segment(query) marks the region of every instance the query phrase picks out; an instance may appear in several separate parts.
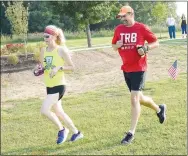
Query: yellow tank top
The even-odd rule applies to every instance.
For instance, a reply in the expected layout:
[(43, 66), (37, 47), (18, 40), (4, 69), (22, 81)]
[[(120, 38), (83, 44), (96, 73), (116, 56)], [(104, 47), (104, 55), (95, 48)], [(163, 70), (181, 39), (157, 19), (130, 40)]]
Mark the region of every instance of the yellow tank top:
[(64, 85), (66, 84), (65, 80), (64, 73), (63, 71), (58, 71), (54, 77), (52, 78), (51, 79), (49, 75), (52, 68), (59, 66), (63, 66), (64, 64), (64, 62), (63, 57), (62, 59), (58, 53), (58, 48), (57, 48), (50, 52), (45, 51), (47, 50), (44, 51), (44, 56), (43, 67), (45, 68), (44, 75), (44, 82), (47, 88), (48, 87), (52, 87), (60, 85)]

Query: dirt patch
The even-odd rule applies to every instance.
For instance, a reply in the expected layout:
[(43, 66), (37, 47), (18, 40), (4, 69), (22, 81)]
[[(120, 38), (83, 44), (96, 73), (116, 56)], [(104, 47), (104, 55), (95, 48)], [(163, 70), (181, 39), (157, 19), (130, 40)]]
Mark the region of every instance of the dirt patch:
[[(67, 84), (67, 90), (66, 94), (70, 95), (75, 94), (86, 92), (90, 90), (99, 89), (105, 86), (114, 86), (123, 82), (124, 82), (122, 71), (120, 69), (122, 62), (118, 53), (113, 51), (112, 48), (106, 48), (104, 49), (100, 49), (88, 51), (76, 52), (72, 52), (72, 58), (74, 62), (76, 67), (75, 72), (70, 74), (66, 74)], [(46, 94), (45, 87), (43, 83), (43, 77), (34, 77), (31, 69), (26, 71), (18, 72), (17, 73), (3, 74), (1, 76), (1, 99), (2, 103), (8, 100), (12, 100), (32, 98), (39, 98), (43, 99)], [(172, 46), (163, 45), (159, 48), (151, 51), (148, 55), (148, 64), (147, 81), (153, 81), (158, 80), (162, 78), (169, 78), (167, 70), (179, 56), (178, 67), (180, 72), (187, 72), (186, 65), (186, 45), (176, 48), (172, 48)]]

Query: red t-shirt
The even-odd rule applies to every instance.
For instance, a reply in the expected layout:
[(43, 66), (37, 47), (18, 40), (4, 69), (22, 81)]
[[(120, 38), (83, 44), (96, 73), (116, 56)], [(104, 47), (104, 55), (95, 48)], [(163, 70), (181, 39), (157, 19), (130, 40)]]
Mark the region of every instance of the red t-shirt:
[(122, 59), (123, 63), (123, 64), (121, 67), (122, 70), (126, 72), (132, 72), (141, 71), (145, 71), (147, 68), (147, 55), (146, 55), (143, 57), (140, 56), (137, 51), (136, 45), (144, 45), (144, 44), (146, 40), (149, 44), (150, 43), (157, 41), (157, 38), (150, 30), (147, 26), (141, 23), (137, 22), (135, 22), (135, 23), (132, 27), (128, 27), (123, 24), (118, 25), (115, 29), (114, 36), (112, 40), (112, 44), (117, 44), (115, 43), (119, 40), (122, 40), (124, 45), (120, 48), (118, 48), (118, 51)]

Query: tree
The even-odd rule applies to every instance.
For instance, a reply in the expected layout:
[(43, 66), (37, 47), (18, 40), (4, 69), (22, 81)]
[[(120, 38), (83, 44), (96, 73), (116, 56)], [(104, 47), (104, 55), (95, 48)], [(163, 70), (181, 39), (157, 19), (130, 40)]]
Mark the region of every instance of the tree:
[(120, 1), (118, 2), (122, 5), (129, 5), (134, 9), (135, 19), (136, 21), (141, 22), (145, 24), (151, 25), (153, 21), (151, 14), (151, 12), (155, 4), (155, 2), (151, 1), (152, 2), (146, 1), (129, 1), (123, 2), (125, 1)]
[(5, 15), (10, 22), (11, 24), (11, 31), (13, 35), (19, 35), (23, 36), (23, 42), (24, 40), (26, 54), (27, 54), (27, 50), (26, 46), (27, 40), (28, 24), (28, 15), (29, 15), (28, 11), (28, 7), (24, 7), (23, 2), (24, 1), (14, 1), (10, 3), (9, 1), (7, 4), (8, 5), (7, 8), (4, 4), (5, 9), (6, 7)]
[(73, 19), (75, 24), (78, 25), (79, 28), (81, 28), (85, 27), (85, 29), (87, 37), (88, 47), (92, 47), (91, 40), (90, 24), (100, 23), (98, 22), (104, 21), (111, 17), (111, 16), (113, 12), (113, 5), (117, 2), (101, 1), (68, 1), (60, 2), (62, 1), (57, 1), (55, 2), (49, 2), (49, 5), (52, 6), (55, 13), (61, 15), (66, 15), (72, 19)]
[(52, 24), (56, 25), (60, 27), (64, 27), (64, 23), (61, 23), (60, 20), (63, 17), (59, 15), (54, 15), (52, 11), (52, 8), (47, 5), (48, 3), (45, 1), (32, 1), (31, 3), (30, 1), (29, 14), (29, 32), (43, 32), (45, 27)]
[[(157, 2), (153, 9), (152, 10), (152, 14), (154, 18), (155, 16), (155, 19), (158, 25), (160, 25), (166, 21), (167, 13), (168, 9), (167, 11), (167, 5), (166, 4), (161, 2)], [(161, 37), (161, 28), (160, 30), (160, 39)]]
[(176, 2), (164, 2), (162, 3), (166, 3), (168, 10), (167, 8), (167, 13), (169, 14), (173, 14), (171, 15), (175, 17), (177, 16), (176, 13), (177, 5), (176, 7)]
[(0, 12), (1, 10), (1, 18), (0, 16), (1, 22), (1, 34), (11, 34), (10, 28), (11, 30), (11, 25), (8, 19), (6, 18), (5, 13), (5, 7), (3, 6), (3, 2), (1, 2), (1, 7)]

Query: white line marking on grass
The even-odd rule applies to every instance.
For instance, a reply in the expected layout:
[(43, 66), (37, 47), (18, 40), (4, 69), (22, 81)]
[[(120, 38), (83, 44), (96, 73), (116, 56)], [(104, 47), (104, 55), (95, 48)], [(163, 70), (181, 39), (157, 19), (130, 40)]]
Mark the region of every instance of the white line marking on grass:
[[(109, 44), (98, 44), (96, 45), (92, 45), (92, 47), (98, 47), (105, 46), (109, 46)], [(81, 48), (84, 49), (82, 48), (87, 48), (87, 46), (81, 46), (77, 47), (70, 47), (70, 50)]]
[[(111, 48), (109, 47), (113, 48), (112, 47), (111, 45), (101, 46), (95, 45), (91, 48), (87, 48), (77, 49), (70, 49), (71, 52), (81, 51), (92, 50), (104, 48)], [(171, 39), (159, 40), (159, 44), (161, 42), (172, 40), (170, 41), (181, 40), (182, 40), (182, 38), (177, 38), (175, 39)], [(98, 46), (99, 47), (94, 47), (94, 46)], [(175, 42), (178, 43), (180, 42)], [(173, 43), (175, 43), (174, 41)], [(100, 45), (102, 45), (101, 43)]]
[(69, 50), (72, 52), (80, 51), (91, 50), (99, 49), (104, 48), (109, 48), (113, 46), (110, 45), (108, 46), (103, 46), (91, 48), (78, 49), (74, 50)]

